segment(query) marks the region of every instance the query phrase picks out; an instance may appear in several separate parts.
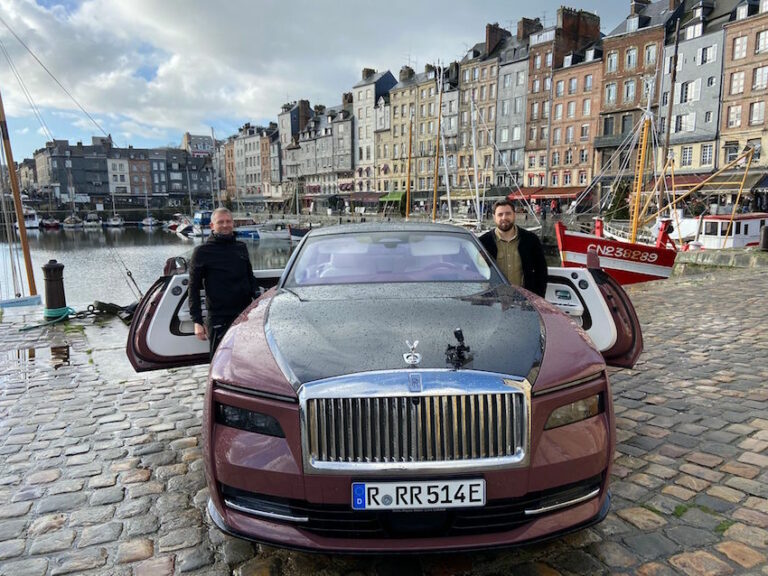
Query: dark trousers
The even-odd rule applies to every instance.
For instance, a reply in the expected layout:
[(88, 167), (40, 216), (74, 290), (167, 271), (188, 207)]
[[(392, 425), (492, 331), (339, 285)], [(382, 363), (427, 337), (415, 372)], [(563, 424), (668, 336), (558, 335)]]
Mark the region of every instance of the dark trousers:
[(233, 317), (219, 317), (209, 318), (207, 324), (207, 334), (210, 347), (209, 356), (209, 360), (212, 360), (216, 350), (223, 337), (237, 316)]

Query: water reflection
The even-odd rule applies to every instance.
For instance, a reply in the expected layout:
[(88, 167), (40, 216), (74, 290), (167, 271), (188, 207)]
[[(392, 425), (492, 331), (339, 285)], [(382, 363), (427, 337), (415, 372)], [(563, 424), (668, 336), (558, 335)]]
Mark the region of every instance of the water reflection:
[[(28, 236), (38, 292), (42, 293), (43, 285), (42, 266), (52, 258), (64, 264), (64, 284), (68, 304), (79, 310), (96, 300), (126, 305), (136, 300), (125, 271), (129, 270), (143, 292), (162, 274), (164, 264), (167, 259), (176, 256), (190, 257), (193, 249), (203, 239), (188, 239), (160, 229), (126, 228), (125, 229), (67, 230), (50, 231), (30, 230)], [(283, 268), (296, 244), (287, 241), (271, 240), (262, 242), (246, 241), (254, 269)], [(0, 287), (11, 286), (9, 261), (11, 256), (7, 242), (0, 242)], [(17, 242), (13, 258), (22, 261)]]

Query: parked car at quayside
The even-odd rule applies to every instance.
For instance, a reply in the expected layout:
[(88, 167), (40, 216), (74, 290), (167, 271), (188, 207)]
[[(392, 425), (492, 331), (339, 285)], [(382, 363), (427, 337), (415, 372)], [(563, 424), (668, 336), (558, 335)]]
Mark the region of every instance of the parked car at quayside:
[[(240, 537), (292, 548), (353, 553), (463, 550), (530, 543), (587, 527), (605, 518), (610, 505), (609, 480), (615, 441), (614, 415), (606, 365), (632, 366), (642, 350), (642, 334), (633, 308), (622, 288), (598, 269), (550, 269), (547, 300), (509, 284), (472, 234), (453, 225), (405, 224), (339, 226), (313, 230), (304, 238), (280, 275), (257, 271), (264, 285), (272, 274), (276, 283), (242, 314), (224, 338), (212, 362), (205, 395), (202, 439), (211, 518), (221, 530)], [(195, 341), (186, 304), (184, 261), (178, 259), (140, 302), (126, 349), (137, 371), (190, 364), (206, 360), (207, 342)]]

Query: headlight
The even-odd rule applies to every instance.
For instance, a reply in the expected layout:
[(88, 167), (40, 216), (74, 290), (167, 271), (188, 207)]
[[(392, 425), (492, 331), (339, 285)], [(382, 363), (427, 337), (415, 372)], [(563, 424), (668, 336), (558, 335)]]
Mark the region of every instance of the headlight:
[(229, 405), (217, 403), (215, 413), (217, 423), (227, 426), (251, 432), (283, 438), (285, 435), (278, 421), (272, 416)]
[(588, 398), (580, 400), (558, 408), (551, 413), (544, 427), (545, 430), (551, 429), (581, 421), (594, 416), (602, 412), (602, 399), (600, 393)]

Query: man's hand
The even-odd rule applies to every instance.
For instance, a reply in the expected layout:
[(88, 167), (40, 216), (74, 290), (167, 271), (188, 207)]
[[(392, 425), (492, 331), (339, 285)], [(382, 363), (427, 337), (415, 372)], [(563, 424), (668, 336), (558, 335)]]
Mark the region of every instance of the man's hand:
[(205, 326), (201, 324), (195, 323), (194, 326), (194, 332), (196, 337), (200, 340), (207, 340), (207, 332)]

